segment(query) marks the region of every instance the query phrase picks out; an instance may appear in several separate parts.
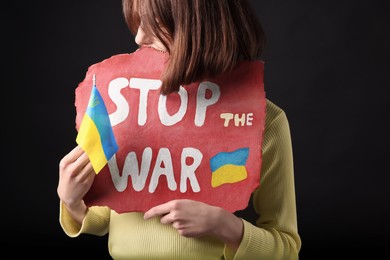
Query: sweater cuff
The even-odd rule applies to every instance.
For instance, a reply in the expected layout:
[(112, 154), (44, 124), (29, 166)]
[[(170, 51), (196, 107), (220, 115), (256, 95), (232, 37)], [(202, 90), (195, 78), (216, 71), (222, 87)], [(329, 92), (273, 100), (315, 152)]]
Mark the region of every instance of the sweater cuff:
[(60, 224), (64, 232), (70, 237), (76, 237), (80, 235), (81, 233), (81, 231), (82, 225), (73, 220), (72, 216), (69, 213), (64, 204), (60, 200), (60, 220), (59, 218)]
[[(108, 224), (108, 220), (101, 214), (96, 214), (96, 210), (94, 210), (95, 207), (87, 208), (87, 211), (81, 225), (78, 222), (74, 221), (72, 217), (68, 211), (63, 203), (61, 201), (60, 206), (60, 223), (63, 230), (69, 237), (77, 237), (81, 234), (85, 233), (88, 234), (92, 234), (101, 236), (107, 233)], [(99, 209), (110, 210), (106, 207), (99, 207)], [(103, 214), (108, 214), (109, 217), (109, 211), (104, 211)]]
[(226, 260), (230, 260), (245, 259), (245, 252), (246, 252), (250, 242), (251, 238), (251, 230), (250, 223), (242, 219), (244, 226), (244, 232), (243, 237), (238, 249), (236, 251), (225, 245), (224, 250), (224, 256)]

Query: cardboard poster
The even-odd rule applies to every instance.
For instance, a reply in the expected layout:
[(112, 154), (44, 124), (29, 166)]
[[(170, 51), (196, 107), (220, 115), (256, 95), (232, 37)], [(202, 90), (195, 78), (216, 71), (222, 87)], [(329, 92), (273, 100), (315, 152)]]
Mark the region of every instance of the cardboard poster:
[(94, 183), (84, 199), (88, 206), (99, 205), (107, 206), (119, 213), (139, 211), (144, 212), (154, 206), (176, 199), (193, 199), (224, 208), (231, 212), (243, 209), (247, 206), (251, 194), (259, 185), (262, 158), (261, 151), (265, 121), (265, 96), (263, 84), (263, 63), (259, 61), (243, 62), (233, 71), (217, 77), (181, 87), (179, 92), (164, 96), (158, 91), (161, 85), (160, 76), (169, 55), (149, 48), (141, 48), (132, 53), (115, 55), (89, 67), (85, 78), (76, 89), (76, 128), (79, 129), (81, 121), (86, 110), (92, 86), (92, 77), (96, 74), (96, 86), (104, 100), (119, 149), (95, 178)]

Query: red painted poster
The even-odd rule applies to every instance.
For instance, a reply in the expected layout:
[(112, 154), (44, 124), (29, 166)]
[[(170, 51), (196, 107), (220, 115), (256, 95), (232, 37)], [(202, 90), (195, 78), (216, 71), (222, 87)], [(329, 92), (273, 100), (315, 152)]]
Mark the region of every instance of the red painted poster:
[(132, 53), (115, 55), (89, 67), (85, 78), (76, 89), (76, 128), (78, 129), (87, 106), (92, 84), (93, 75), (96, 74), (96, 85), (106, 105), (115, 137), (119, 147), (117, 152), (95, 178), (94, 183), (84, 199), (87, 205), (106, 205), (119, 213), (139, 211), (146, 211), (150, 208), (174, 199), (191, 199), (222, 207), (231, 212), (243, 209), (247, 206), (251, 193), (259, 186), (261, 163), (261, 149), (265, 120), (265, 96), (263, 84), (263, 63), (259, 61), (243, 62), (234, 70), (223, 75), (181, 87), (179, 92), (165, 96), (160, 94), (159, 90), (161, 83), (159, 77), (168, 58), (167, 54), (148, 48), (141, 48)]

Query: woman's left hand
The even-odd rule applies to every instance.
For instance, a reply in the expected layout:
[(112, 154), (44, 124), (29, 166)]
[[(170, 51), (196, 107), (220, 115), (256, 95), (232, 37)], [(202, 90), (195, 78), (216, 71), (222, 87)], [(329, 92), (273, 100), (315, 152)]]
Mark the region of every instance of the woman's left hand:
[(218, 237), (227, 244), (234, 248), (237, 248), (241, 241), (243, 232), (243, 224), (242, 220), (233, 214), (221, 208), (209, 205), (198, 201), (190, 200), (173, 200), (163, 204), (154, 207), (144, 213), (144, 219), (148, 219), (159, 216), (161, 217), (160, 221), (164, 224), (170, 224), (177, 230), (179, 234), (188, 237), (198, 237), (206, 235), (212, 235)]

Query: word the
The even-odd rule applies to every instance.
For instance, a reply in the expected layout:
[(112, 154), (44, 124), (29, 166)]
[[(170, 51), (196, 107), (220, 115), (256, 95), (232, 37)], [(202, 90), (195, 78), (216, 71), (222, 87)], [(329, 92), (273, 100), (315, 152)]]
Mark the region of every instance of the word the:
[(224, 127), (228, 127), (231, 119), (232, 120), (234, 117), (234, 125), (237, 126), (246, 126), (244, 125), (250, 126), (252, 125), (253, 117), (253, 113), (249, 113), (245, 114), (244, 112), (241, 116), (239, 114), (227, 113), (222, 113), (220, 116), (220, 118), (224, 119)]

